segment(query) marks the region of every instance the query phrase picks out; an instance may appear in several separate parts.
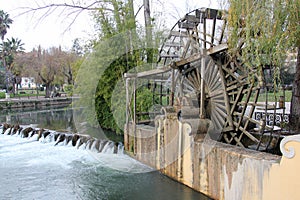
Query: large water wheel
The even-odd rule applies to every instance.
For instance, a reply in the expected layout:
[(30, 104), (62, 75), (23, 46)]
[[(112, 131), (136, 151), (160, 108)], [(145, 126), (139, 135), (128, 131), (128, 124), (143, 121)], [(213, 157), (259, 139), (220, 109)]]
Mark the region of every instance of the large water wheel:
[[(260, 108), (269, 109), (267, 101), (258, 103), (258, 98), (260, 91), (265, 87), (264, 74), (254, 66), (250, 69), (244, 66), (237, 58), (228, 56), (226, 32), (227, 28), (226, 18), (222, 11), (206, 8), (202, 8), (193, 11), (187, 14), (175, 24), (162, 46), (160, 52), (159, 63), (165, 66), (169, 66), (174, 70), (168, 75), (172, 77), (171, 91), (173, 99), (172, 104), (179, 98), (184, 97), (198, 100), (199, 118), (209, 118), (213, 123), (216, 129), (221, 131), (216, 139), (231, 144), (265, 150), (269, 147), (272, 139), (265, 140), (262, 136), (274, 132), (275, 128), (274, 124), (270, 126), (266, 125), (266, 118), (254, 119), (253, 116), (256, 109)], [(276, 104), (275, 102), (274, 110), (276, 113)], [(237, 46), (242, 46), (242, 44), (237, 44)]]

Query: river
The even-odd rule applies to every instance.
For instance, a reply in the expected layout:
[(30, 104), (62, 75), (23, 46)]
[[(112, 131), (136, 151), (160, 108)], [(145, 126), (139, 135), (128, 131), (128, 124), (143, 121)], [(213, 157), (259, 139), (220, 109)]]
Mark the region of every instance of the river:
[[(0, 134), (0, 199), (6, 200), (11, 199), (22, 200), (43, 199), (71, 200), (75, 199), (84, 200), (93, 200), (98, 199), (117, 200), (122, 199), (126, 200), (137, 199), (146, 200), (167, 199), (177, 200), (208, 199), (207, 197), (189, 188), (170, 179), (158, 172), (140, 163), (126, 155), (121, 153), (117, 154), (97, 153), (87, 150), (81, 148), (77, 149), (72, 146), (68, 146), (60, 145), (54, 146), (54, 142), (45, 143), (32, 138), (22, 138), (18, 136)], [(70, 130), (73, 126), (71, 121), (72, 117), (72, 111), (68, 109), (53, 109), (42, 111), (27, 111), (15, 113), (0, 113), (0, 123), (8, 122), (13, 123), (18, 122), (22, 124), (33, 124), (36, 126), (47, 126), (46, 128), (53, 128)]]

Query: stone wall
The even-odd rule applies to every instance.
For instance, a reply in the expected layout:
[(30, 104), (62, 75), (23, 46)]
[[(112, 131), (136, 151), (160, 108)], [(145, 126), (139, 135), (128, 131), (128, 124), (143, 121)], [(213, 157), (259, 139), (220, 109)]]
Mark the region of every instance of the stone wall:
[[(300, 193), (297, 189), (293, 189), (293, 185), (290, 186), (281, 184), (286, 178), (291, 182), (299, 182), (293, 177), (289, 177), (287, 173), (298, 174), (295, 165), (300, 168), (300, 157), (299, 162), (283, 159), (279, 156), (238, 147), (217, 142), (212, 140), (205, 135), (200, 133), (195, 133), (195, 126), (203, 125), (204, 122), (191, 119), (184, 122), (177, 120), (177, 115), (173, 113), (162, 116), (157, 116), (155, 120), (155, 127), (145, 126), (147, 125), (135, 126), (132, 124), (128, 124), (125, 129), (125, 150), (138, 160), (160, 171), (171, 178), (180, 182), (214, 199), (286, 199), (287, 196), (282, 196), (282, 192), (287, 186), (285, 195), (293, 193), (292, 200), (295, 196), (300, 198)], [(293, 170), (283, 171), (283, 166)], [(292, 164), (294, 167), (286, 167)], [(300, 144), (298, 149), (300, 152)]]
[(19, 98), (9, 99), (4, 99), (0, 100), (0, 110), (18, 109), (27, 108), (37, 109), (38, 108), (43, 108), (47, 107), (56, 106), (68, 105), (72, 103), (72, 98), (68, 97), (52, 98), (45, 98), (42, 97), (38, 98), (31, 98), (25, 99), (27, 98), (23, 98), (17, 99)]

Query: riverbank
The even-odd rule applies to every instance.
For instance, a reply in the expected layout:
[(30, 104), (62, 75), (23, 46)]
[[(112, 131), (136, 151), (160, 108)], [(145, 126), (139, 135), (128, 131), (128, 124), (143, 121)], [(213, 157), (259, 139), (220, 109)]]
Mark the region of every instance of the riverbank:
[(18, 97), (16, 98), (0, 99), (0, 110), (20, 109), (27, 108), (39, 109), (40, 108), (56, 106), (66, 106), (71, 104), (73, 97), (63, 97), (47, 98), (39, 96), (37, 97), (24, 97), (20, 98)]

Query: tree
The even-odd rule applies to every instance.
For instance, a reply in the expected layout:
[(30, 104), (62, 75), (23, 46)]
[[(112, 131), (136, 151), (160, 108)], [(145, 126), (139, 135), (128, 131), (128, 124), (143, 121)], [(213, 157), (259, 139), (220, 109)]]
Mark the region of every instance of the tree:
[[(136, 19), (138, 13), (143, 7), (141, 6), (135, 13), (133, 0), (108, 0), (106, 1), (93, 1), (89, 4), (81, 4), (75, 1), (70, 4), (60, 3), (62, 4), (51, 4), (27, 10), (26, 12), (37, 12), (40, 10), (47, 9), (47, 15), (59, 8), (63, 8), (67, 12), (71, 10), (70, 15), (76, 13), (76, 18), (83, 10), (91, 11), (94, 18), (97, 38), (90, 42), (93, 48), (92, 53), (82, 64), (79, 71), (75, 85), (75, 93), (81, 96), (76, 105), (87, 108), (82, 112), (84, 116), (83, 120), (95, 125), (100, 124), (102, 127), (120, 131), (116, 125), (112, 112), (111, 97), (116, 83), (122, 79), (123, 73), (137, 66), (146, 62), (152, 62), (154, 54), (152, 50), (145, 49), (145, 42), (151, 49), (152, 45), (152, 37), (151, 26), (152, 28), (150, 13), (149, 1), (144, 0), (145, 25), (148, 28), (146, 34), (148, 38), (146, 41), (144, 37), (139, 37)], [(78, 41), (74, 41), (73, 52), (82, 52), (82, 48), (78, 48)], [(94, 108), (96, 108), (96, 113), (94, 113)], [(141, 44), (137, 41), (142, 41)]]
[(153, 61), (153, 52), (152, 48), (153, 44), (152, 31), (152, 25), (151, 21), (150, 8), (149, 0), (143, 0), (144, 10), (144, 17), (146, 33), (146, 44), (148, 48), (147, 49), (147, 61), (148, 63), (152, 63)]
[(297, 57), (296, 72), (293, 87), (293, 91), (291, 103), (290, 123), (295, 128), (300, 130), (300, 44), (300, 23), (300, 11), (299, 13), (300, 4), (300, 0), (264, 0), (260, 1), (250, 0), (230, 0), (230, 5), (228, 18), (230, 35), (229, 40), (230, 55), (236, 57), (243, 62), (245, 66), (251, 69), (253, 66), (257, 66), (259, 73), (262, 73), (264, 65), (268, 65), (272, 67), (274, 72), (273, 84), (276, 90), (281, 85), (280, 73), (280, 69), (283, 65), (289, 51), (298, 51)]
[(10, 28), (10, 23), (11, 25), (13, 21), (10, 17), (9, 19), (9, 14), (4, 12), (3, 10), (0, 10), (0, 32), (1, 40), (3, 41), (8, 29)]
[(31, 77), (35, 77), (35, 80), (45, 85), (46, 89), (46, 93), (45, 97), (49, 98), (53, 89), (55, 84), (62, 86), (65, 82), (73, 84), (74, 75), (73, 74), (73, 63), (76, 63), (78, 58), (71, 53), (63, 51), (60, 47), (54, 47), (44, 50), (39, 46), (37, 50), (35, 48), (30, 52), (26, 53), (18, 54), (16, 61), (16, 64), (19, 68), (24, 69), (21, 73), (22, 75)]
[(11, 39), (7, 39), (7, 41), (3, 41), (0, 47), (1, 54), (5, 56), (4, 57), (7, 69), (9, 70), (7, 71), (13, 71), (13, 67), (14, 61), (16, 54), (24, 51), (25, 50), (23, 47), (24, 43), (19, 39), (18, 38), (14, 38), (12, 37)]
[[(6, 36), (7, 31), (10, 27), (10, 24), (12, 24), (13, 20), (9, 18), (9, 14), (4, 12), (3, 10), (0, 10), (0, 34), (2, 42), (3, 45), (5, 34)], [(2, 63), (4, 68), (5, 68), (6, 72), (6, 79), (8, 79), (8, 72), (6, 68), (6, 58), (5, 60), (6, 55), (5, 54), (4, 55), (5, 51), (2, 51), (1, 54)], [(7, 90), (8, 89), (8, 85), (6, 85)]]
[(0, 51), (3, 56), (4, 63), (6, 64), (6, 70), (7, 86), (10, 84), (12, 84), (12, 90), (14, 94), (16, 89), (15, 86), (21, 81), (20, 77), (19, 79), (20, 71), (19, 69), (14, 67), (16, 54), (19, 53), (23, 52), (24, 50), (22, 41), (17, 38), (13, 38), (13, 36), (11, 39), (7, 39), (7, 41), (3, 41), (0, 47)]

